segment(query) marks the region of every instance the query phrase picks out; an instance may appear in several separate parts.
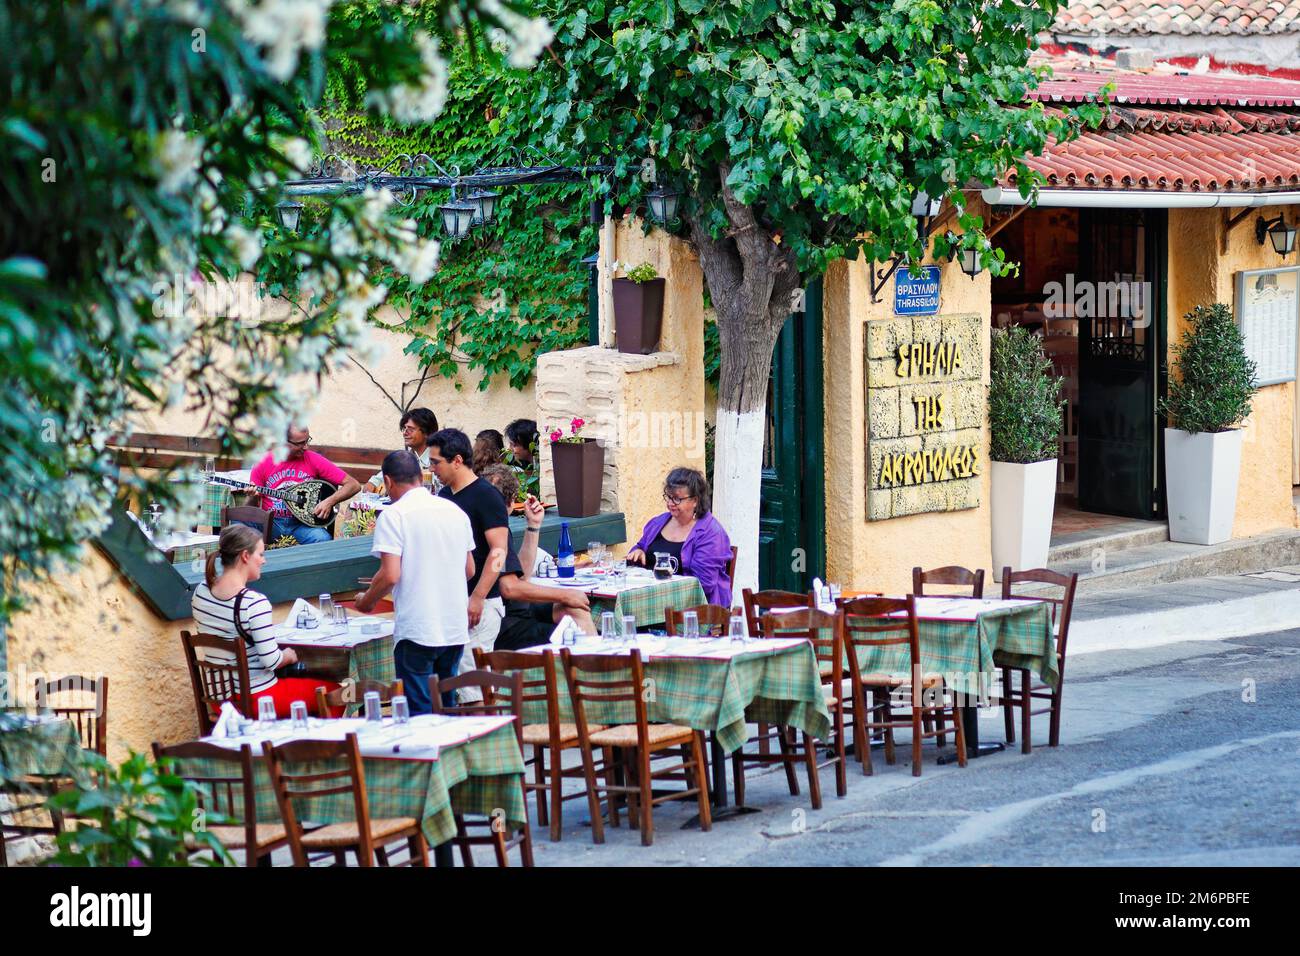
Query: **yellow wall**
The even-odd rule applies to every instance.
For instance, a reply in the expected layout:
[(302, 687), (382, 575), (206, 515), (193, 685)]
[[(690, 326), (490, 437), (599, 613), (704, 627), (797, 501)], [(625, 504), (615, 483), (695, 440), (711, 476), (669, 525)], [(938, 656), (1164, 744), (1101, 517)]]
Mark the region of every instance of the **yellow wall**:
[[(16, 685), (27, 692), (37, 671), (49, 676), (72, 674), (109, 677), (108, 708), (109, 758), (124, 759), (129, 748), (143, 753), (153, 741), (172, 743), (196, 738), (198, 727), (192, 692), (179, 637), (181, 629), (195, 630), (192, 619), (163, 621), (136, 595), (101, 553), (89, 547), (82, 565), (57, 577), (58, 584), (27, 589), (33, 605), (14, 619), (8, 628), (8, 667), (16, 676)], [(273, 608), (277, 621), (288, 615), (288, 603)]]
[[(988, 430), (985, 424), (981, 453), (980, 507), (961, 511), (924, 514), (871, 522), (866, 521), (865, 324), (868, 320), (892, 319), (893, 279), (884, 285), (880, 304), (872, 304), (869, 283), (871, 263), (841, 260), (828, 269), (823, 286), (824, 315), (823, 328), (825, 406), (827, 578), (848, 587), (903, 593), (910, 589), (911, 567), (959, 564), (973, 568), (988, 568), (991, 560), (989, 510)], [(971, 280), (955, 263), (942, 262), (941, 315), (976, 313), (982, 317), (982, 381), (987, 385), (990, 312), (990, 283), (986, 272)]]
[[(1281, 213), (1292, 223), (1300, 214), (1300, 207), (1268, 207), (1250, 212), (1229, 230), (1226, 221), (1243, 210), (1198, 209), (1170, 210), (1168, 308), (1170, 356), (1185, 327), (1184, 315), (1196, 306), (1222, 302), (1236, 309), (1236, 272), (1294, 264), (1292, 260), (1282, 260), (1267, 241), (1261, 246), (1255, 238), (1255, 222), (1261, 215), (1269, 219)], [(1271, 530), (1298, 526), (1292, 495), (1293, 417), (1295, 413), (1295, 382), (1262, 387), (1253, 400), (1252, 412), (1246, 424), (1233, 537), (1244, 537)]]

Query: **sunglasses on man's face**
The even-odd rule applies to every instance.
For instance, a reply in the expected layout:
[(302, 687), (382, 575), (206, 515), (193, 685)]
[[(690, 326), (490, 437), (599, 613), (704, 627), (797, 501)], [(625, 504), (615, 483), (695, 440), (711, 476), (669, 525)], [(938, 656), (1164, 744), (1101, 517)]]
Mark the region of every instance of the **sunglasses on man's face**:
[(311, 438), (309, 437), (299, 441), (288, 440), (288, 444), (291, 446), (301, 448), (305, 448), (311, 443)]

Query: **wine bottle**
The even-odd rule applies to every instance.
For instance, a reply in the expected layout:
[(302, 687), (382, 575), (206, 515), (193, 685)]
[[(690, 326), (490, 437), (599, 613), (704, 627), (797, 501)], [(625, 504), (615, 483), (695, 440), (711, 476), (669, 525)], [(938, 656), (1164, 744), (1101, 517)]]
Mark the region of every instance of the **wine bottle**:
[(556, 558), (558, 577), (563, 578), (573, 578), (575, 574), (575, 557), (570, 538), (568, 522), (562, 522)]

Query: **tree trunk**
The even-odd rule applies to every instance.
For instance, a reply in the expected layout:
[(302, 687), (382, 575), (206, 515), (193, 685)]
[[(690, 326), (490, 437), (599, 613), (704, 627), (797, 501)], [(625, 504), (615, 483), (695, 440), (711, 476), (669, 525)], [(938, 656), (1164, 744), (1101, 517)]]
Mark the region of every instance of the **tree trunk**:
[(752, 209), (738, 202), (726, 183), (729, 167), (719, 169), (722, 198), (731, 228), (726, 236), (714, 239), (700, 220), (686, 217), (716, 313), (720, 340), (721, 364), (715, 442), (713, 511), (738, 550), (735, 603), (742, 588), (758, 589), (758, 548), (762, 461), (766, 426), (766, 405), (774, 345), (791, 310), (792, 295), (802, 282), (793, 254), (755, 219)]

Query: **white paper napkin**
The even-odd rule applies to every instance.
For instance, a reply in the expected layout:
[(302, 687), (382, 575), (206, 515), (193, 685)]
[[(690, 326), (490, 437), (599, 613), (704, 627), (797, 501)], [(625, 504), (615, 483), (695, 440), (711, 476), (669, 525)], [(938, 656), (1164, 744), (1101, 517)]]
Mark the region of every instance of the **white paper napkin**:
[(213, 727), (210, 737), (217, 739), (224, 739), (240, 736), (240, 725), (243, 719), (231, 702), (224, 702), (221, 707), (219, 716)]
[(306, 610), (310, 617), (319, 622), (321, 621), (319, 609), (303, 598), (297, 598), (291, 608), (285, 623), (290, 627), (295, 627), (297, 622), (298, 616), (301, 611)]

